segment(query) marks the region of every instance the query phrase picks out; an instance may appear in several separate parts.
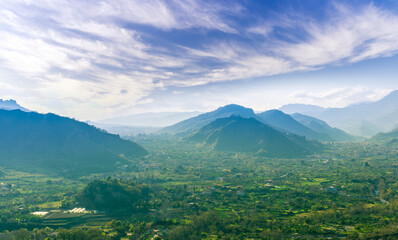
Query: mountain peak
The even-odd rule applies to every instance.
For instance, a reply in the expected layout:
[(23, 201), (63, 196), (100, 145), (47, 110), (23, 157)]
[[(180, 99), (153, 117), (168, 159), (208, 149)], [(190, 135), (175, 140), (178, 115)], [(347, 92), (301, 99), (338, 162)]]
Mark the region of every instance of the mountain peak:
[(0, 109), (7, 110), (13, 110), (18, 109), (26, 112), (30, 111), (25, 108), (24, 108), (18, 104), (15, 100), (11, 99), (7, 100), (0, 99)]
[(229, 104), (222, 107), (220, 107), (215, 111), (245, 111), (249, 110), (253, 111), (252, 109), (244, 107), (240, 105), (234, 104)]
[(380, 100), (398, 99), (398, 90), (395, 90), (391, 92), (387, 95)]
[(165, 128), (161, 130), (161, 132), (174, 134), (179, 133), (190, 133), (210, 123), (219, 118), (226, 118), (235, 115), (240, 116), (244, 118), (255, 118), (256, 116), (253, 109), (244, 107), (236, 104), (231, 104), (224, 106), (210, 112), (204, 113), (200, 115), (180, 122), (171, 126)]
[(233, 115), (231, 116), (217, 119), (197, 130), (184, 139), (190, 142), (195, 142), (209, 146), (219, 151), (234, 152), (262, 152), (271, 156), (290, 156), (307, 154), (321, 150), (322, 146), (318, 143), (309, 141), (294, 134), (285, 134), (253, 118), (246, 118), (239, 116)]

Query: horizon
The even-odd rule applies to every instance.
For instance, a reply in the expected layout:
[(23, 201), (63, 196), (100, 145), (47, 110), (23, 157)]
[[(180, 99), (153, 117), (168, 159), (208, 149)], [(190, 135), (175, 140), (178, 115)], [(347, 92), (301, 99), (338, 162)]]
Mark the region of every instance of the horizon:
[[(199, 115), (208, 112), (214, 111), (220, 108), (230, 105), (235, 105), (240, 106), (246, 108), (252, 109), (255, 114), (256, 114), (271, 110), (279, 110), (283, 112), (281, 109), (282, 107), (290, 105), (301, 105), (321, 107), (325, 109), (336, 108), (343, 108), (364, 103), (369, 103), (376, 102), (384, 98), (389, 95), (393, 92), (398, 92), (398, 88), (397, 90), (393, 90), (385, 95), (377, 99), (373, 100), (364, 101), (360, 101), (348, 104), (344, 106), (334, 107), (333, 106), (329, 107), (325, 107), (318, 105), (314, 104), (296, 103), (295, 102), (284, 104), (279, 107), (266, 109), (262, 110), (257, 110), (248, 106), (238, 104), (234, 103), (231, 103), (214, 108), (203, 111), (196, 110), (186, 111), (169, 111), (147, 112), (140, 112), (127, 115), (114, 116), (109, 118), (95, 119), (79, 119), (72, 116), (58, 114), (59, 116), (66, 117), (76, 119), (83, 122), (94, 122), (101, 123), (101, 121), (109, 120), (137, 115), (153, 114), (170, 113), (198, 113)], [(19, 106), (26, 109), (25, 107), (21, 105), (14, 99), (4, 99), (0, 98), (0, 102), (8, 102), (15, 103)], [(56, 114), (58, 113), (52, 112), (40, 112), (33, 109), (28, 109), (29, 111), (36, 112), (42, 114)]]
[(0, 0), (0, 239), (88, 239), (109, 240), (156, 239), (160, 240), (235, 239), (391, 239), (398, 237), (398, 53), (398, 0), (44, 0)]
[(150, 112), (175, 112), (198, 111), (205, 112), (230, 103), (234, 103), (260, 111), (275, 109), (290, 103), (310, 104), (325, 107), (342, 107), (360, 102), (375, 101), (398, 89), (396, 64), (398, 60), (398, 4), (393, 1), (252, 1), (237, 1), (232, 4), (221, 1), (216, 3), (203, 0), (185, 2), (171, 1), (130, 2), (122, 1), (96, 3), (60, 0), (57, 4), (39, 1), (16, 1), (0, 5), (0, 57), (0, 98), (14, 99), (24, 107), (40, 112), (51, 112), (84, 120), (101, 119)]

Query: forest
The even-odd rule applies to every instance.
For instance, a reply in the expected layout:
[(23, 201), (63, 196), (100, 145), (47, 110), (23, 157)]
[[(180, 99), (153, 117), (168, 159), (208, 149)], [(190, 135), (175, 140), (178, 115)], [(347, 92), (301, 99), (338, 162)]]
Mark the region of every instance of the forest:
[[(260, 153), (238, 153), (217, 151), (173, 137), (140, 135), (133, 139), (151, 153), (137, 161), (118, 167), (112, 172), (82, 176), (60, 176), (56, 172), (52, 174), (38, 168), (25, 172), (13, 169), (2, 169), (0, 181), (0, 239), (341, 239), (393, 239), (398, 237), (398, 148), (390, 145), (380, 145), (366, 142), (350, 143), (326, 143), (324, 152), (297, 158), (284, 158), (268, 157)], [(85, 209), (78, 212), (72, 209)]]

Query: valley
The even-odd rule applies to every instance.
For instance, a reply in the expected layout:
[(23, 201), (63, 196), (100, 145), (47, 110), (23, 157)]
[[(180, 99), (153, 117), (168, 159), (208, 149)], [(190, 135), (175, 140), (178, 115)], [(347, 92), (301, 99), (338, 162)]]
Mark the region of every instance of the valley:
[(393, 240), (398, 238), (398, 1), (364, 0), (234, 0), (100, 0), (20, 0), (0, 1), (0, 240), (313, 240)]
[[(17, 231), (22, 228), (29, 232), (35, 229), (43, 229), (42, 236), (50, 236), (53, 232), (67, 231), (71, 234), (81, 231), (88, 235), (90, 231), (97, 231), (102, 234), (100, 239), (146, 239), (155, 236), (167, 239), (186, 239), (187, 234), (193, 239), (233, 238), (278, 239), (283, 237), (300, 239), (309, 237), (324, 238), (394, 236), (398, 222), (396, 214), (398, 186), (397, 148), (367, 143), (334, 143), (326, 144), (324, 153), (297, 158), (285, 158), (265, 157), (258, 153), (236, 153), (216, 151), (174, 138), (165, 138), (136, 137), (136, 141), (151, 153), (135, 165), (106, 174), (97, 174), (76, 178), (66, 178), (37, 172), (26, 173), (4, 168), (5, 176), (0, 180), (8, 189), (2, 188), (1, 209), (2, 230)], [(99, 179), (112, 188), (114, 192), (106, 208), (97, 209), (78, 200), (86, 187)], [(129, 191), (133, 191), (138, 200), (124, 206), (119, 204), (121, 191), (119, 184)], [(65, 212), (77, 207), (91, 207), (90, 213), (75, 214)], [(149, 194), (145, 197), (139, 197), (138, 192), (131, 188), (145, 185)], [(36, 211), (49, 211), (43, 217), (31, 215)], [(0, 236), (7, 236), (4, 231)]]

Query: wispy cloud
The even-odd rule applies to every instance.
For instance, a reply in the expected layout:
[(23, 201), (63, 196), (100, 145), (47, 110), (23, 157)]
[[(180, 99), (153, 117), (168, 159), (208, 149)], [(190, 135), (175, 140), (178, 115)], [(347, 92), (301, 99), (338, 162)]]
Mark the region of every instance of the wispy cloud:
[(358, 86), (334, 88), (326, 90), (320, 91), (296, 91), (292, 92), (289, 96), (290, 102), (295, 103), (301, 103), (317, 105), (321, 106), (334, 107), (344, 107), (350, 104), (367, 101), (377, 101), (391, 92), (391, 89), (379, 88), (372, 89), (361, 85), (356, 85)]
[(355, 9), (339, 5), (335, 5), (334, 17), (325, 23), (310, 23), (303, 28), (309, 35), (307, 40), (299, 43), (282, 45), (278, 50), (285, 56), (291, 59), (295, 63), (307, 66), (322, 66), (328, 64), (339, 64), (357, 62), (366, 59), (374, 58), (382, 56), (388, 56), (394, 53), (398, 50), (398, 16), (387, 10), (383, 10), (378, 8), (372, 4)]
[[(286, 12), (274, 18), (259, 16), (253, 21), (250, 17), (244, 3), (227, 3), (201, 0), (173, 1), (152, 0), (146, 1), (131, 0), (105, 1), (98, 2), (92, 1), (62, 0), (52, 1), (42, 0), (28, 1), (16, 0), (9, 2), (0, 2), (0, 61), (2, 70), (16, 74), (21, 78), (17, 81), (0, 80), (0, 86), (17, 89), (23, 102), (32, 106), (42, 106), (39, 110), (52, 110), (85, 118), (101, 116), (104, 112), (121, 111), (135, 104), (155, 101), (147, 97), (151, 92), (176, 86), (194, 86), (217, 82), (247, 79), (322, 68), (331, 65), (349, 64), (367, 59), (395, 54), (398, 49), (398, 16), (390, 11), (371, 4), (362, 5), (357, 8), (335, 4), (326, 20), (318, 21), (310, 16), (300, 16), (299, 12)], [(29, 90), (31, 95), (28, 99), (21, 89)], [(97, 108), (97, 111), (82, 111), (89, 108)], [(300, 38), (293, 37), (301, 34)]]

